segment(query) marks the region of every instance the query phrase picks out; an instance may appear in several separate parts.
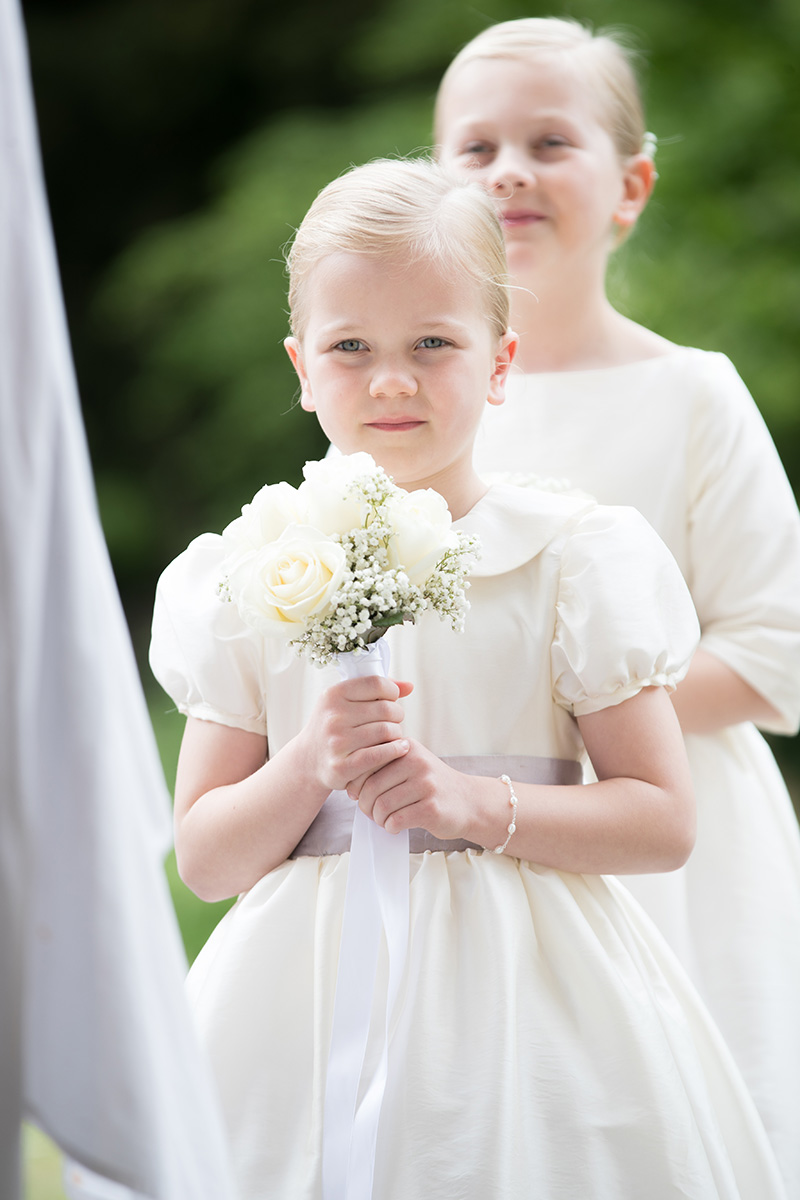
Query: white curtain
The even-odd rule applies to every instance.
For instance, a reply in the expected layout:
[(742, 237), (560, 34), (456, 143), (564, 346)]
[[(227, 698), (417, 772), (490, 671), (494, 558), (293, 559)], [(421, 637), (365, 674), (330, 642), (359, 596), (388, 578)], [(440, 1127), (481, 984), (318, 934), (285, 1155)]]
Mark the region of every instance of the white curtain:
[(98, 517), (76, 389), (41, 170), (19, 0), (0, 0), (0, 914), (0, 1200), (18, 1196), (20, 1119), (30, 1117), (74, 1159), (132, 1192), (120, 1191), (83, 1172), (78, 1195), (138, 1195), (159, 1200), (223, 1200), (231, 1195), (224, 1139), (209, 1078), (194, 1037), (183, 993), (185, 963), (161, 863), (170, 838), (169, 801)]

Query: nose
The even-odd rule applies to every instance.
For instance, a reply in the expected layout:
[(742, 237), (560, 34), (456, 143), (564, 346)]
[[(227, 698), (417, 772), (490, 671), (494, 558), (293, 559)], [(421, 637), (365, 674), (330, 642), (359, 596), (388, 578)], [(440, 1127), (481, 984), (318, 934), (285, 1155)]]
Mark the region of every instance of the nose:
[(520, 149), (513, 147), (503, 147), (493, 160), (486, 173), (483, 181), (496, 199), (511, 195), (517, 189), (534, 187), (536, 180), (536, 175), (531, 158)]
[(416, 378), (408, 366), (398, 360), (387, 360), (376, 365), (371, 377), (369, 390), (372, 398), (381, 399), (388, 399), (399, 396), (414, 396), (418, 390)]

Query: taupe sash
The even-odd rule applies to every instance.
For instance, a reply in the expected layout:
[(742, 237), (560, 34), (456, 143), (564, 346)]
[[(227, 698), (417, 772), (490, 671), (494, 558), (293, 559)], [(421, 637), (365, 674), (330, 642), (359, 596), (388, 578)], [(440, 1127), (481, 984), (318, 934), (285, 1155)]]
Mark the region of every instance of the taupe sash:
[[(443, 757), (442, 761), (462, 773), (479, 776), (496, 777), (506, 773), (514, 782), (556, 785), (579, 784), (582, 778), (582, 771), (580, 762), (545, 757), (491, 755)], [(290, 857), (334, 855), (349, 851), (350, 847), (355, 806), (344, 793), (332, 793)], [(469, 849), (482, 849), (477, 844), (462, 840), (438, 840), (423, 829), (411, 829), (409, 833), (409, 852), (418, 853), (426, 851), (463, 851)]]

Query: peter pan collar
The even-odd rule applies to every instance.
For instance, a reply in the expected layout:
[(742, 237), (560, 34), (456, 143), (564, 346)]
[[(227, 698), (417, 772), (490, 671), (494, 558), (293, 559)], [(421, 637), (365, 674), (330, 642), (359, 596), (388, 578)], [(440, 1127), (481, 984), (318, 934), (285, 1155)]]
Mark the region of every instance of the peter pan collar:
[(455, 527), (480, 538), (481, 556), (470, 575), (474, 577), (488, 577), (513, 571), (539, 554), (562, 529), (596, 506), (596, 502), (586, 494), (574, 495), (544, 491), (538, 488), (498, 483), (493, 485), (465, 516), (454, 523)]

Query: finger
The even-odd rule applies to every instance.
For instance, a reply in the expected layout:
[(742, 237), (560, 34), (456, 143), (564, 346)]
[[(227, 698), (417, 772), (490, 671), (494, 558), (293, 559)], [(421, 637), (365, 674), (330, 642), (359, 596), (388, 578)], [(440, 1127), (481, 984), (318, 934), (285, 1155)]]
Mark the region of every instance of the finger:
[(353, 800), (360, 801), (366, 781), (389, 764), (404, 757), (410, 748), (410, 742), (406, 739), (402, 739), (357, 751), (350, 756), (346, 765), (353, 773), (345, 789)]
[(405, 736), (401, 725), (394, 723), (374, 723), (376, 724), (353, 727), (346, 727), (330, 734), (326, 740), (327, 749), (332, 760), (346, 766), (355, 753), (402, 740)]
[(386, 699), (394, 701), (398, 699), (400, 694), (398, 685), (391, 679), (381, 676), (366, 676), (348, 679), (334, 685), (330, 690), (339, 693), (349, 700), (360, 701)]
[(412, 782), (413, 765), (407, 756), (403, 755), (386, 763), (379, 769), (370, 773), (362, 782), (357, 795), (359, 805), (365, 813), (382, 826), (390, 814), (416, 802), (419, 798), (418, 790)]
[(413, 690), (414, 684), (408, 681), (393, 680), (397, 687), (399, 694), (399, 698), (403, 698), (409, 695)]
[(410, 769), (410, 760), (406, 757), (412, 745), (410, 739), (401, 739), (407, 743), (408, 749), (379, 766), (366, 771), (352, 780), (346, 789), (351, 798), (355, 801), (360, 800), (364, 788), (368, 781), (371, 781), (369, 788), (369, 802), (371, 806), (381, 793), (402, 783), (409, 777)]
[(386, 700), (376, 700), (353, 703), (348, 705), (345, 711), (345, 720), (354, 726), (375, 723), (388, 723), (401, 724), (405, 718), (405, 711), (399, 703)]
[(417, 827), (429, 828), (428, 821), (434, 815), (438, 791), (437, 776), (424, 756), (412, 755), (391, 762), (366, 780), (360, 794), (359, 804), (369, 806), (372, 819), (390, 832), (397, 832), (402, 829)]

